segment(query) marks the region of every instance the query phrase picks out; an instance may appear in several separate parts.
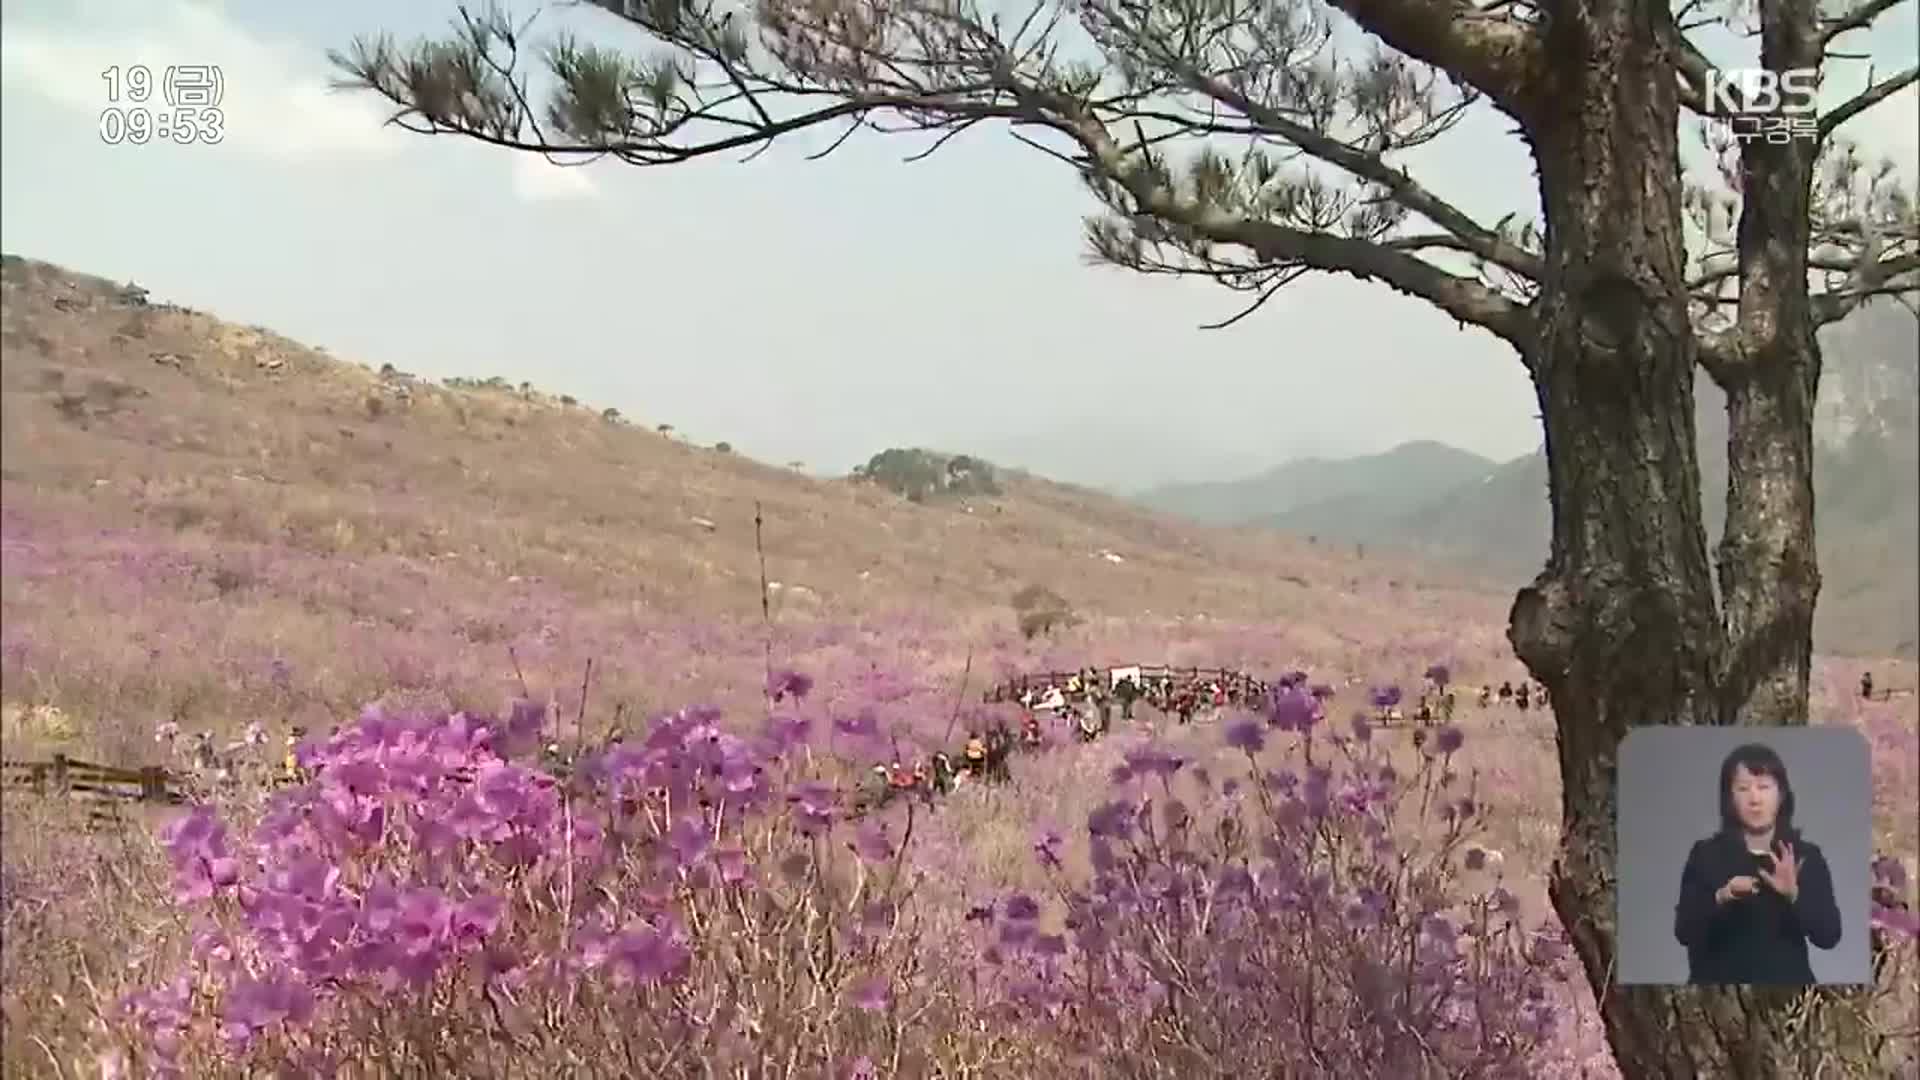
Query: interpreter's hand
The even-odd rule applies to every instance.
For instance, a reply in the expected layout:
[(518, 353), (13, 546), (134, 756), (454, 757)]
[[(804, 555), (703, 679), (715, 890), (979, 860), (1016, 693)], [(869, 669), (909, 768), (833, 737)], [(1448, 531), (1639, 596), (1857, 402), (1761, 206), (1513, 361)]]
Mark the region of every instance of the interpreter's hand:
[(1797, 899), (1798, 886), (1796, 857), (1790, 844), (1781, 843), (1776, 847), (1772, 870), (1760, 868), (1760, 875), (1773, 890), (1790, 902)]
[(1722, 905), (1734, 899), (1750, 896), (1758, 891), (1759, 882), (1754, 876), (1741, 875), (1730, 878), (1716, 893), (1716, 901)]

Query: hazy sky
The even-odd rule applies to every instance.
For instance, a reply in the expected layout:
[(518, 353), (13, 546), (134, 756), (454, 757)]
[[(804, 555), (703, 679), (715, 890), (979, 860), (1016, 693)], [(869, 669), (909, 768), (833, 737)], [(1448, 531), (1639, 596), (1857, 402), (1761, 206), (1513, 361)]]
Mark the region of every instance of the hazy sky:
[[(1067, 168), (993, 131), (964, 136), (925, 163), (900, 163), (925, 142), (865, 136), (822, 163), (799, 160), (815, 143), (795, 142), (744, 166), (725, 159), (655, 171), (608, 164), (570, 170), (447, 137), (431, 139), (381, 127), (384, 112), (372, 95), (331, 92), (325, 51), (382, 28), (406, 37), (443, 28), (454, 4), (5, 0), (0, 128), (0, 247), (150, 288), (160, 298), (260, 325), (375, 366), (385, 362), (428, 376), (502, 375), (780, 462), (839, 472), (885, 446), (918, 444), (978, 453), (1066, 479), (1124, 488), (1248, 473), (1300, 453), (1353, 454), (1429, 437), (1499, 458), (1527, 452), (1539, 441), (1530, 388), (1506, 347), (1381, 288), (1323, 276), (1295, 283), (1261, 313), (1224, 332), (1196, 329), (1235, 311), (1242, 297), (1201, 283), (1142, 277), (1085, 264), (1081, 220), (1094, 207)], [(108, 65), (220, 64), (229, 137), (220, 146), (104, 145), (98, 132)], [(1490, 221), (1511, 209), (1535, 210), (1530, 162), (1496, 117), (1479, 115), (1413, 163), (1427, 184)], [(1912, 88), (1848, 129), (1916, 174), (1917, 94)], [(1915, 4), (1886, 17), (1873, 42), (1882, 72), (1914, 62)], [(561, 10), (537, 24), (627, 34), (602, 12)]]

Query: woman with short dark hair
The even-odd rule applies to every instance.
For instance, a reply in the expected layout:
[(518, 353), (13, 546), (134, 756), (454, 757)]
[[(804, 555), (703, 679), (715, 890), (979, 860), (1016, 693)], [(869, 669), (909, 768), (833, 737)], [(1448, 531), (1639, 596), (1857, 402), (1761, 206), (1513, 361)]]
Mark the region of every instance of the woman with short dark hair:
[(1687, 948), (1691, 984), (1809, 985), (1815, 982), (1806, 945), (1832, 950), (1841, 938), (1842, 928), (1828, 865), (1819, 847), (1803, 839), (1793, 825), (1795, 798), (1785, 765), (1777, 753), (1764, 745), (1748, 744), (1733, 750), (1722, 763), (1719, 786), (1720, 832), (1694, 843), (1684, 868), (1675, 922), (1675, 937)]

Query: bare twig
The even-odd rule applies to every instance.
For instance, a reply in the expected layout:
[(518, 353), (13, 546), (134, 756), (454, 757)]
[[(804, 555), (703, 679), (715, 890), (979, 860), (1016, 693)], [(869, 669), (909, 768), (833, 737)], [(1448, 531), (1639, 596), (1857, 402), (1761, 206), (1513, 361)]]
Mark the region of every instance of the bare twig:
[(574, 736), (574, 750), (576, 758), (583, 744), (584, 734), (584, 716), (586, 711), (593, 661), (590, 656), (585, 663), (579, 701), (576, 714), (576, 722)]
[(767, 576), (766, 561), (763, 540), (763, 511), (761, 501), (755, 500), (754, 529), (755, 547), (758, 561), (760, 596), (765, 634), (764, 643), (764, 672), (763, 695), (766, 699), (770, 716), (773, 702), (773, 671), (772, 664), (773, 632), (770, 610), (770, 589)]
[(1827, 21), (1820, 34), (1821, 45), (1825, 46), (1843, 34), (1869, 26), (1883, 13), (1899, 4), (1902, 0), (1866, 0), (1837, 17)]
[(1859, 94), (1836, 107), (1826, 115), (1819, 119), (1819, 131), (1823, 137), (1829, 135), (1844, 123), (1870, 109), (1882, 101), (1920, 80), (1920, 68), (1910, 67), (1896, 75), (1872, 85)]
[(941, 746), (946, 746), (958, 721), (970, 675), (973, 653), (971, 647), (967, 654), (962, 676), (957, 688), (955, 702), (946, 731), (941, 740)]
[(507, 645), (507, 651), (518, 681), (523, 698), (530, 698), (530, 693), (524, 675), (518, 660), (516, 652), (512, 645)]

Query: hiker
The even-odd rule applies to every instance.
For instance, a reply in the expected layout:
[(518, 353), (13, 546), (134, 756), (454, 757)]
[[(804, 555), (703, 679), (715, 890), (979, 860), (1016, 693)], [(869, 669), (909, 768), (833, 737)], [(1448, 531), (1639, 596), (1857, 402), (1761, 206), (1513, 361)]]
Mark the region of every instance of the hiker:
[(1419, 698), (1416, 714), (1417, 723), (1421, 726), (1430, 726), (1434, 718), (1434, 712), (1428, 695), (1424, 693)]
[(1449, 688), (1440, 695), (1442, 723), (1450, 724), (1453, 722), (1456, 705), (1455, 693)]
[(988, 745), (977, 732), (970, 732), (963, 751), (963, 769), (972, 775), (974, 779), (983, 779), (988, 755)]
[(1082, 743), (1091, 743), (1100, 735), (1100, 723), (1097, 712), (1089, 707), (1083, 706), (1075, 711), (1076, 726)]
[(223, 767), (211, 733), (203, 731), (196, 734), (191, 759), (195, 770), (210, 774), (222, 771)]
[(932, 787), (934, 792), (941, 795), (951, 794), (957, 787), (958, 775), (951, 759), (945, 752), (935, 752), (932, 761)]
[(1514, 689), (1510, 681), (1503, 681), (1498, 691), (1498, 699), (1504, 705), (1510, 703), (1514, 697)]
[(1530, 687), (1526, 682), (1522, 682), (1516, 692), (1515, 703), (1520, 711), (1524, 712), (1529, 709), (1530, 701)]
[(304, 783), (307, 778), (304, 770), (299, 764), (297, 748), (299, 743), (305, 736), (306, 732), (303, 726), (294, 726), (286, 738), (286, 751), (282, 765), (282, 782), (292, 784)]
[(986, 742), (985, 779), (999, 784), (1011, 781), (1009, 759), (1014, 741), (1012, 733), (1003, 723), (997, 723), (989, 731)]
[(1114, 690), (1120, 701), (1122, 709), (1122, 720), (1133, 721), (1135, 704), (1141, 693), (1141, 687), (1133, 678), (1127, 678), (1122, 680)]
[(1028, 712), (1023, 719), (1023, 730), (1022, 737), (1024, 744), (1030, 748), (1038, 748), (1043, 741), (1040, 723), (1036, 713)]
[(888, 771), (888, 801), (895, 797), (907, 795), (911, 793), (913, 786), (913, 778), (911, 774), (897, 759), (892, 764)]
[(1235, 815), (1222, 816), (1216, 828), (1216, 835), (1223, 851), (1231, 855), (1239, 853), (1244, 844), (1246, 830), (1241, 822)]
[(858, 809), (863, 812), (885, 806), (891, 795), (890, 774), (884, 765), (876, 764), (871, 769), (861, 792), (857, 797)]
[(1872, 675), (1870, 671), (1862, 673), (1860, 683), (1860, 692), (1863, 699), (1869, 700), (1873, 699), (1874, 683)]
[(1480, 707), (1483, 709), (1490, 707), (1492, 702), (1492, 690), (1488, 687), (1483, 685), (1479, 688), (1478, 697)]

